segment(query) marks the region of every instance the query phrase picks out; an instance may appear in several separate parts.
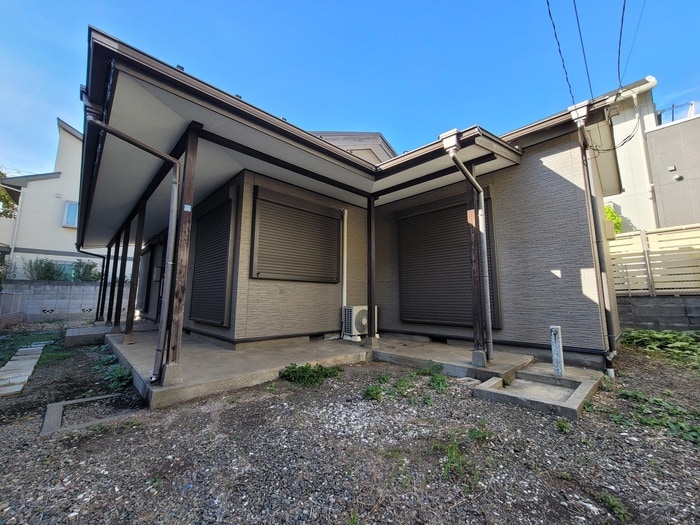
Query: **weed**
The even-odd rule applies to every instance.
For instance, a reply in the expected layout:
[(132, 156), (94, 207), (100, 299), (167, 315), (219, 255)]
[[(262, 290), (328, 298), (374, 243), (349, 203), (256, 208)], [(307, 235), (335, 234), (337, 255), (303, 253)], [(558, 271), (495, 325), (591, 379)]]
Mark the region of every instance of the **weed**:
[(567, 471), (558, 471), (555, 475), (557, 478), (568, 481), (571, 481), (573, 478), (572, 474)]
[(468, 433), (469, 438), (474, 441), (481, 442), (485, 442), (489, 440), (493, 437), (493, 433), (488, 429), (484, 420), (477, 421), (477, 426), (470, 429)]
[(118, 391), (126, 389), (131, 383), (132, 377), (130, 369), (118, 364), (115, 364), (108, 367), (104, 375), (104, 378), (108, 383), (109, 388), (114, 391)]
[(632, 329), (623, 331), (620, 338), (622, 344), (642, 351), (646, 354), (677, 365), (693, 369), (700, 369), (700, 331), (683, 331), (665, 330), (661, 331), (649, 330), (636, 330)]
[(602, 380), (599, 385), (599, 389), (604, 392), (611, 392), (615, 390), (615, 383), (613, 379), (612, 379), (608, 376), (604, 376)]
[(136, 428), (140, 426), (140, 423), (136, 421), (130, 420), (126, 420), (128, 421), (123, 422), (121, 426), (124, 428), (131, 429)]
[(433, 399), (428, 395), (424, 395), (422, 399), (424, 405), (431, 406), (433, 405)]
[(559, 431), (565, 434), (569, 434), (572, 430), (572, 426), (570, 422), (562, 417), (558, 417), (556, 420), (556, 425)]
[(37, 368), (42, 368), (49, 367), (58, 362), (68, 359), (75, 354), (70, 350), (66, 350), (62, 345), (52, 345), (54, 344), (45, 346), (37, 363)]
[(412, 385), (411, 381), (408, 378), (402, 377), (396, 380), (394, 385), (398, 394), (406, 398), (409, 390)]
[(359, 525), (359, 519), (357, 516), (356, 512), (353, 511), (348, 522), (348, 525)]
[(274, 394), (276, 393), (276, 382), (272, 381), (266, 388), (267, 392)]
[(510, 385), (512, 381), (511, 379), (504, 377), (502, 379), (502, 383), (504, 387), (506, 387)]
[(102, 434), (108, 433), (112, 431), (112, 427), (109, 425), (105, 423), (97, 423), (97, 424), (90, 426), (90, 430), (97, 433)]
[(149, 477), (146, 481), (150, 484), (158, 484), (163, 482), (164, 480), (165, 479), (159, 476), (155, 476), (150, 478)]
[[(33, 342), (46, 341), (57, 341), (62, 339), (62, 333), (59, 331), (52, 331), (34, 332), (23, 331), (14, 333), (4, 333), (2, 344), (0, 344), (0, 368), (15, 355), (17, 349), (31, 346)], [(49, 349), (48, 345), (45, 350)]]
[(332, 367), (328, 367), (318, 364), (312, 367), (308, 362), (302, 366), (298, 366), (293, 363), (279, 373), (279, 377), (293, 383), (308, 387), (314, 387), (323, 384), (326, 378), (338, 376), (342, 372), (342, 368), (337, 366)]
[(606, 492), (599, 491), (592, 494), (601, 503), (605, 504), (616, 519), (622, 523), (628, 522), (632, 517), (631, 513), (620, 499)]
[(449, 381), (447, 377), (440, 373), (434, 373), (430, 379), (429, 386), (435, 390), (436, 392), (441, 393), (445, 391), (449, 385)]
[(456, 439), (456, 435), (452, 434), (449, 441), (443, 445), (447, 457), (443, 469), (443, 475), (445, 478), (449, 477), (450, 473), (454, 471), (461, 477), (464, 475), (464, 467), (466, 463), (466, 455), (460, 448), (461, 443)]
[(431, 362), (430, 360), (431, 365), (428, 368), (424, 367), (417, 370), (415, 374), (422, 376), (432, 376), (441, 372), (443, 368), (443, 365)]
[(369, 400), (373, 400), (380, 401), (383, 393), (382, 388), (378, 385), (371, 385), (366, 387), (362, 394), (363, 398)]
[(618, 396), (633, 403), (631, 412), (627, 414), (616, 413), (611, 416), (611, 420), (616, 423), (625, 426), (639, 425), (666, 429), (674, 436), (696, 444), (700, 443), (700, 425), (698, 421), (700, 414), (697, 410), (689, 410), (673, 401), (657, 397), (651, 397), (641, 392), (634, 390), (618, 390)]
[(118, 359), (116, 355), (112, 354), (105, 354), (107, 355), (102, 355), (98, 358), (97, 362), (94, 366), (94, 369), (99, 372), (106, 370), (110, 366), (114, 364), (118, 363)]
[(384, 374), (378, 374), (376, 378), (377, 383), (384, 384), (388, 383), (390, 378), (389, 377), (388, 375)]

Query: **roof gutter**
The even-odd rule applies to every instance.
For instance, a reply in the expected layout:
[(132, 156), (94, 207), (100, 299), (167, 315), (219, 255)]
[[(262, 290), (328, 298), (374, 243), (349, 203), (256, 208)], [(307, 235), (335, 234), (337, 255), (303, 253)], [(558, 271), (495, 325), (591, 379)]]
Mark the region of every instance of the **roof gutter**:
[(459, 138), (459, 131), (455, 129), (440, 135), (443, 147), (459, 170), (478, 194), (477, 209), (479, 224), (479, 242), (481, 265), (481, 275), (484, 312), (485, 343), (487, 360), (493, 360), (493, 343), (489, 277), (488, 264), (485, 204), (484, 191), (473, 175), (459, 158), (456, 152), (460, 149)]
[(169, 223), (166, 250), (166, 265), (167, 271), (164, 272), (163, 293), (161, 307), (161, 321), (159, 325), (159, 333), (153, 372), (150, 381), (154, 383), (160, 380), (163, 359), (166, 354), (166, 342), (169, 332), (170, 300), (175, 263), (175, 247), (180, 194), (181, 180), (181, 172), (179, 160), (148, 145), (130, 136), (95, 118), (91, 113), (87, 113), (86, 120), (87, 124), (94, 126), (172, 165), (173, 173), (169, 213)]

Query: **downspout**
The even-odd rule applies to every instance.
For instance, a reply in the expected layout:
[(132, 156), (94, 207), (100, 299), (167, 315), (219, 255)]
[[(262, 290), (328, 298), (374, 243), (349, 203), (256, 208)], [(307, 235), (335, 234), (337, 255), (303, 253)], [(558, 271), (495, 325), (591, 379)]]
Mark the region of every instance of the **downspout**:
[(92, 114), (86, 113), (86, 123), (94, 125), (108, 133), (172, 165), (173, 175), (171, 190), (167, 241), (166, 250), (166, 264), (168, 269), (164, 273), (163, 294), (161, 304), (161, 318), (153, 372), (150, 381), (154, 383), (159, 381), (160, 377), (163, 358), (166, 353), (166, 345), (168, 333), (168, 325), (167, 320), (170, 314), (170, 297), (172, 286), (175, 248), (179, 202), (179, 189), (181, 185), (181, 172), (179, 160), (137, 140), (101, 121), (95, 119)]
[(616, 346), (615, 325), (613, 317), (608, 282), (608, 269), (605, 254), (605, 235), (597, 204), (599, 199), (596, 195), (594, 182), (590, 167), (591, 161), (591, 153), (585, 133), (585, 125), (588, 109), (587, 101), (571, 108), (570, 114), (577, 127), (578, 140), (581, 150), (582, 162), (584, 169), (584, 188), (589, 205), (589, 209), (593, 225), (594, 241), (599, 271), (600, 271), (605, 321), (608, 343), (608, 350), (604, 356), (606, 369), (610, 377), (614, 377), (614, 371), (612, 361), (616, 354)]
[(102, 255), (85, 251), (85, 250), (79, 248), (76, 242), (76, 250), (80, 253), (82, 253), (90, 256), (97, 257), (102, 259), (102, 264), (101, 277), (99, 285), (97, 303), (96, 311), (95, 322), (98, 322), (99, 318), (99, 313), (102, 294), (103, 293), (102, 286), (102, 280), (105, 276), (105, 269), (106, 257)]
[(345, 207), (342, 211), (342, 219), (343, 223), (342, 228), (342, 234), (341, 277), (342, 281), (341, 298), (341, 329), (340, 336), (342, 339), (346, 327), (344, 326), (345, 320), (345, 316), (342, 309), (347, 305), (347, 257), (348, 253), (347, 240), (347, 219), (348, 213)]
[(481, 273), (484, 313), (485, 342), (486, 346), (486, 356), (489, 361), (493, 359), (493, 344), (490, 287), (487, 246), (485, 202), (483, 189), (472, 174), (457, 155), (457, 152), (460, 148), (458, 137), (458, 131), (456, 130), (440, 135), (443, 146), (453, 162), (478, 194), (477, 205), (477, 212), (479, 220), (479, 242), (481, 265)]

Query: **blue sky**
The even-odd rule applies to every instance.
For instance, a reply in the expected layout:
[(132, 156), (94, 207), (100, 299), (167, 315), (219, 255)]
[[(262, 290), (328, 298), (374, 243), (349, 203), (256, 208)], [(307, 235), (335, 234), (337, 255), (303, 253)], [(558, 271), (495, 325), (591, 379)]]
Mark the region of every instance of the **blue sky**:
[[(571, 103), (545, 0), (465, 0), (453, 2), (383, 1), (179, 1), (32, 1), (0, 0), (0, 18), (3, 28), (0, 45), (0, 168), (12, 175), (53, 171), (58, 139), (57, 116), (81, 131), (84, 117), (78, 89), (85, 81), (89, 24), (169, 64), (180, 64), (192, 75), (307, 130), (381, 131), (399, 153), (433, 141), (444, 131), (476, 124), (499, 135), (567, 108)], [(700, 3), (696, 0), (627, 0), (621, 50), (622, 85), (653, 74), (659, 82), (653, 96), (659, 109), (700, 99)], [(578, 0), (577, 6), (594, 96), (618, 87), (618, 41), (623, 0)], [(590, 98), (572, 0), (549, 0), (576, 103)]]

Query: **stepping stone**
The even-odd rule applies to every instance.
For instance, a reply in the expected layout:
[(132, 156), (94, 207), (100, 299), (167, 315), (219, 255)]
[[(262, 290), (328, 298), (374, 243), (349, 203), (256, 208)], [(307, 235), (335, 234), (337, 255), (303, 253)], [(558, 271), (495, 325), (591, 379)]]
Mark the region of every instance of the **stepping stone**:
[(32, 356), (37, 355), (35, 356), (41, 355), (42, 351), (43, 351), (43, 347), (39, 348), (35, 347), (31, 347), (27, 348), (21, 348), (16, 351), (15, 356)]
[(20, 394), (26, 384), (24, 383), (20, 384), (4, 387), (0, 387), (0, 397), (15, 395)]

